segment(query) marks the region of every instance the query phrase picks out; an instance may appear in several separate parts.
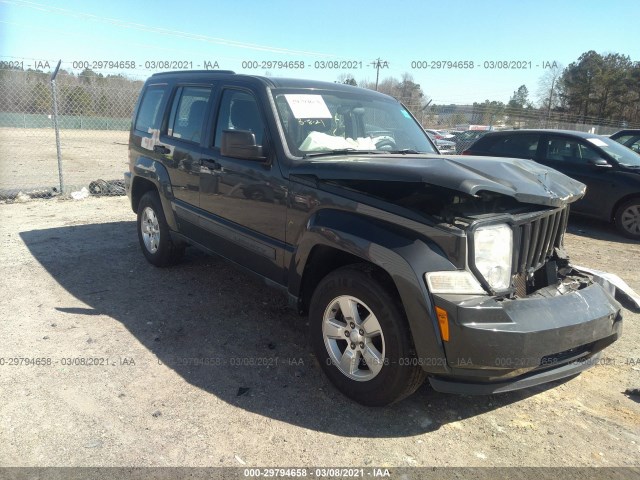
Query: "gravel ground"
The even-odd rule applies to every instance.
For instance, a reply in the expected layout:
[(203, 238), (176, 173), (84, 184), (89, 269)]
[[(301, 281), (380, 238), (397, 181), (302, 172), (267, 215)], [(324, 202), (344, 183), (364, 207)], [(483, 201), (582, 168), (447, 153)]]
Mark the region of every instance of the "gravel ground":
[[(519, 392), (483, 397), (469, 397), (437, 394), (425, 386), (407, 400), (382, 410), (357, 406), (337, 393), (322, 375), (307, 346), (305, 319), (286, 309), (286, 299), (223, 260), (190, 250), (183, 264), (169, 269), (157, 269), (146, 263), (137, 243), (134, 217), (124, 196), (73, 201), (59, 199), (0, 205), (1, 316), (0, 329), (0, 466), (617, 466), (637, 466), (640, 462), (640, 404), (637, 397), (624, 395), (626, 389), (640, 387), (640, 316), (626, 312), (623, 338), (604, 351), (607, 361), (570, 380)], [(602, 224), (574, 220), (565, 241), (575, 263), (617, 273), (640, 293), (640, 244), (622, 239)], [(193, 363), (193, 359), (206, 359), (206, 365)]]
[[(59, 187), (58, 164), (56, 148), (55, 131), (50, 128), (13, 128), (1, 127), (0, 135), (0, 198), (22, 191), (27, 194), (34, 195), (33, 190)], [(122, 179), (122, 172), (128, 168), (128, 143), (129, 131), (62, 129), (60, 135), (63, 175), (66, 190), (75, 191), (97, 179), (109, 180)]]

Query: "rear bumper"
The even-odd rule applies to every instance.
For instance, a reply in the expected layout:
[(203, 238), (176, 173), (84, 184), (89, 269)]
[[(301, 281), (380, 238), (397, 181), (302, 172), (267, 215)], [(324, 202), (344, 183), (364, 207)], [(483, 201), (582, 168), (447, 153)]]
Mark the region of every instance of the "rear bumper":
[(471, 394), (494, 393), (524, 388), (574, 375), (593, 365), (597, 354), (620, 336), (622, 328), (621, 306), (601, 285), (593, 284), (580, 290), (569, 293), (546, 296), (539, 295), (522, 299), (498, 301), (491, 297), (461, 298), (455, 295), (434, 296), (436, 305), (448, 312), (450, 327), (450, 341), (444, 343), (450, 373), (445, 376), (434, 377), (430, 380), (433, 388), (440, 391)]

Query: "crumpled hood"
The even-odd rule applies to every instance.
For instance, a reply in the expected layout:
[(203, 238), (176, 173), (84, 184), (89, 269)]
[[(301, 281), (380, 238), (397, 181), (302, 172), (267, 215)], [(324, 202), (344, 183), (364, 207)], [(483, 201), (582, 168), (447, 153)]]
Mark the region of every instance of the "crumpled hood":
[(319, 181), (344, 180), (359, 180), (413, 182), (421, 182), (451, 189), (472, 195), (482, 191), (493, 192), (513, 197), (519, 202), (556, 207), (579, 200), (585, 193), (585, 185), (559, 172), (536, 163), (530, 160), (520, 159), (454, 155), (440, 156), (418, 155), (341, 155), (316, 158), (292, 167), (290, 174), (294, 176), (313, 176)]

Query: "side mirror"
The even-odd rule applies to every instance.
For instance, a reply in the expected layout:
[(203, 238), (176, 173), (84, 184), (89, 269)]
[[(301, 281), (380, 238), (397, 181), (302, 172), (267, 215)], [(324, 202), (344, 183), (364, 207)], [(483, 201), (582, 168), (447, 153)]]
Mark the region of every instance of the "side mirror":
[(605, 159), (599, 158), (597, 159), (589, 160), (588, 163), (596, 167), (598, 167), (611, 168), (612, 166)]
[(263, 151), (262, 146), (256, 145), (255, 133), (245, 130), (224, 130), (222, 134), (221, 149), (221, 154), (224, 156), (255, 161), (263, 161), (266, 159), (263, 155)]

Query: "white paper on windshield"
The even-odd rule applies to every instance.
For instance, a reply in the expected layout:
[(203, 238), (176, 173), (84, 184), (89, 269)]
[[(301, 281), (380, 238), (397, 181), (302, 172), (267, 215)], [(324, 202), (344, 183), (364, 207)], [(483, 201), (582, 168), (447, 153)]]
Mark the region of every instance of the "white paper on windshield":
[(329, 110), (321, 95), (305, 94), (284, 94), (285, 97), (290, 107), (295, 118), (299, 119), (308, 118), (332, 118), (332, 115)]
[(300, 150), (305, 152), (335, 150), (343, 149), (366, 150), (376, 150), (375, 140), (368, 137), (360, 137), (356, 139), (332, 136), (321, 132), (311, 131), (300, 146)]
[(606, 147), (608, 146), (605, 142), (598, 138), (588, 138), (587, 140), (593, 144), (600, 147)]

